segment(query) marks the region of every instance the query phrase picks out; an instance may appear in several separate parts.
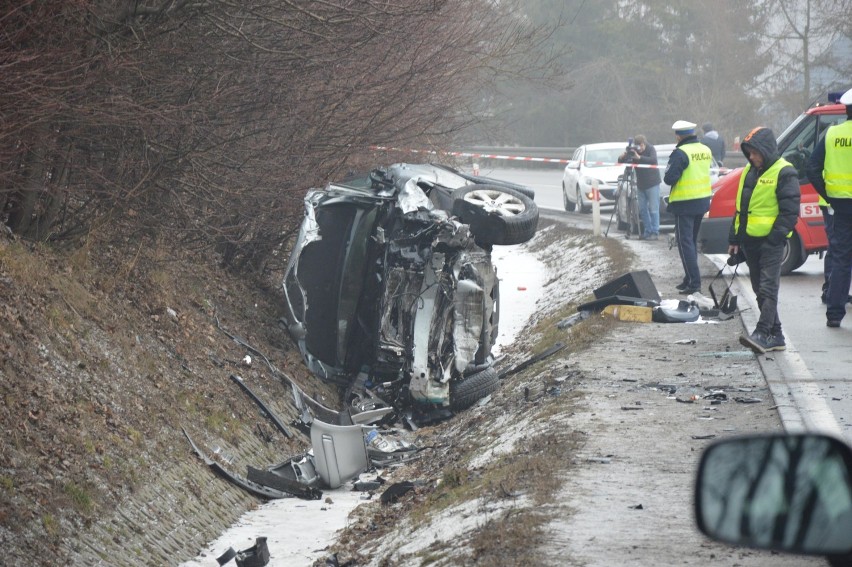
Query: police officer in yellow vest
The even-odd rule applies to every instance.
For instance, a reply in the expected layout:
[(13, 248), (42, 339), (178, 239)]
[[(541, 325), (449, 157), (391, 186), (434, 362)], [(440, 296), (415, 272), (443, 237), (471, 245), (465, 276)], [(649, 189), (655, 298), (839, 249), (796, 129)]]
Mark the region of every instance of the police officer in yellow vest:
[(736, 202), (736, 210), (729, 236), (729, 254), (744, 253), (749, 270), (751, 284), (756, 296), (760, 314), (755, 330), (749, 335), (740, 336), (740, 343), (761, 354), (770, 351), (784, 350), (786, 346), (777, 309), (781, 267), (786, 242), (797, 222), (800, 202), (800, 192), (797, 169), (778, 155), (775, 136), (769, 128), (757, 127), (742, 140), (741, 149), (749, 161), (740, 178)]
[(827, 327), (838, 328), (846, 312), (845, 306), (849, 297), (850, 281), (852, 281), (852, 88), (841, 96), (840, 103), (846, 106), (847, 120), (840, 124), (829, 127), (824, 136), (817, 144), (808, 164), (807, 173), (814, 188), (828, 203), (834, 212), (833, 225), (829, 239), (829, 247), (832, 258), (832, 265), (826, 299)]
[(710, 169), (712, 164), (712, 153), (710, 149), (699, 142), (695, 133), (696, 123), (679, 120), (672, 125), (678, 144), (670, 156), (664, 177), (664, 182), (671, 187), (669, 198), (668, 211), (674, 215), (677, 246), (684, 270), (684, 278), (677, 288), (681, 294), (691, 294), (700, 290), (701, 280), (697, 257), (697, 237), (704, 214), (709, 210), (711, 191)]

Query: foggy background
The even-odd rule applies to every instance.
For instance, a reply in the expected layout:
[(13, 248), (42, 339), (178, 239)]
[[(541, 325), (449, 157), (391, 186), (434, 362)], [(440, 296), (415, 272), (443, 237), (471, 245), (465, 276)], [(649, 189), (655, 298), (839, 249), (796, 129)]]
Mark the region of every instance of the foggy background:
[(425, 160), (423, 154), (377, 152), (375, 146), (440, 151), (474, 145), (573, 147), (585, 143), (622, 140), (641, 132), (653, 143), (671, 142), (670, 124), (679, 119), (713, 123), (729, 144), (758, 124), (777, 131), (813, 102), (825, 100), (827, 91), (852, 88), (851, 0), (656, 1), (536, 0), (341, 0), (290, 2), (211, 0), (76, 0), (70, 3), (21, 0), (0, 6), (0, 219), (12, 232), (30, 241), (125, 248), (134, 254), (155, 250), (202, 256), (210, 252), (228, 269), (264, 274), (280, 268), (289, 240), (301, 220), (304, 191), (353, 172), (397, 161)]

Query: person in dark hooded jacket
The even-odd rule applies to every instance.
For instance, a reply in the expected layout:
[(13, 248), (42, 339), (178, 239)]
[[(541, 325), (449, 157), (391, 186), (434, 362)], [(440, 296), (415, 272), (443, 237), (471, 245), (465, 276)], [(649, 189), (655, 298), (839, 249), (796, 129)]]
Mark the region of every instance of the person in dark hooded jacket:
[(742, 140), (741, 149), (749, 161), (742, 173), (736, 201), (736, 211), (729, 235), (729, 254), (735, 256), (743, 251), (749, 270), (750, 280), (760, 311), (760, 317), (752, 334), (740, 336), (740, 343), (761, 354), (770, 351), (784, 350), (786, 346), (777, 309), (781, 267), (786, 242), (797, 221), (800, 202), (800, 191), (797, 170), (778, 154), (775, 137), (771, 129), (759, 127), (754, 129)]

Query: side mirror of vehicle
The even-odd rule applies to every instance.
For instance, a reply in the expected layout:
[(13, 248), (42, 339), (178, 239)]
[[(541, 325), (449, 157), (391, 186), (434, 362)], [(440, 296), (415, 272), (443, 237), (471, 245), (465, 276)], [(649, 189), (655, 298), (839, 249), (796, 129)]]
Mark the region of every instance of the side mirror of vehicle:
[(821, 434), (781, 434), (747, 436), (723, 440), (710, 445), (701, 456), (695, 490), (695, 514), (699, 530), (711, 538), (729, 544), (796, 554), (820, 555), (843, 559), (836, 564), (849, 564), (852, 542), (852, 450), (841, 440)]
[(567, 168), (579, 170), (580, 168), (580, 163), (581, 162), (572, 160), (567, 163)]

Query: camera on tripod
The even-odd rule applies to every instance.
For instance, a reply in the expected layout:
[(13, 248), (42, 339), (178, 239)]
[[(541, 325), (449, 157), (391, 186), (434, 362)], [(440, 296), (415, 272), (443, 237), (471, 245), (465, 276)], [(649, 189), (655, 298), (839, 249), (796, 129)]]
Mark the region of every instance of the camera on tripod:
[(634, 143), (634, 138), (630, 137), (632, 138), (628, 138), (628, 142), (625, 151), (626, 154), (634, 153), (638, 155), (640, 152), (640, 147)]

